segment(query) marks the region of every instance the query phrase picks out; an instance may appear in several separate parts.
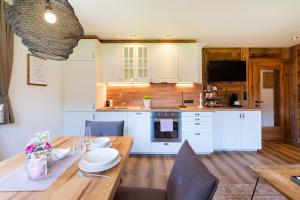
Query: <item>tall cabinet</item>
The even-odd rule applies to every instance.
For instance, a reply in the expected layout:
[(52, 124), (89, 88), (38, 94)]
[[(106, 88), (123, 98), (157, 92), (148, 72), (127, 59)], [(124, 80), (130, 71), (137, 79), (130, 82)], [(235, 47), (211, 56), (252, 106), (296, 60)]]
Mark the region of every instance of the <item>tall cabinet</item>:
[(93, 120), (95, 117), (95, 113), (96, 107), (104, 105), (104, 102), (106, 98), (106, 89), (101, 87), (107, 87), (103, 84), (103, 74), (99, 59), (100, 51), (100, 44), (98, 40), (90, 39), (85, 40), (80, 40), (78, 46), (74, 50), (74, 52), (69, 59), (63, 62), (64, 99), (64, 114), (63, 131), (65, 135), (77, 135), (84, 130), (85, 120)]

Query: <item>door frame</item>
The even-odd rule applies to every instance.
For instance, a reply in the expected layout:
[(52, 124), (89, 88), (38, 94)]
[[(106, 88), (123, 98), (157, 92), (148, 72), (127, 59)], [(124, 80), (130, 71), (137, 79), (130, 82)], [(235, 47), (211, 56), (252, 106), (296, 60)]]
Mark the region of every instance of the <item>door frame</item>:
[[(260, 79), (259, 72), (261, 69), (270, 70), (280, 70), (280, 111), (279, 109), (280, 115), (280, 125), (276, 127), (277, 126), (271, 127), (262, 127), (262, 137), (264, 142), (270, 142), (274, 141), (279, 142), (283, 142), (285, 134), (285, 108), (286, 104), (285, 99), (285, 84), (284, 86), (285, 81), (284, 70), (285, 62), (280, 59), (250, 59), (249, 62), (249, 84), (248, 82), (249, 88), (249, 108), (256, 108), (255, 103), (256, 98), (257, 98), (260, 85)], [(262, 67), (261, 64), (271, 65)]]

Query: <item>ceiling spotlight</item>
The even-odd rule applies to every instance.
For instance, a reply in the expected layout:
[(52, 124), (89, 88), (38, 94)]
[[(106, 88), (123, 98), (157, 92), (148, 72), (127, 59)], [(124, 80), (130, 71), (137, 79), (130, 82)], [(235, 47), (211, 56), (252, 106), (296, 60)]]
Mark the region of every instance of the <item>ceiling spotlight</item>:
[(47, 0), (46, 3), (46, 10), (44, 14), (44, 19), (49, 23), (54, 24), (56, 22), (57, 18), (55, 14), (53, 13), (52, 8), (50, 4), (49, 0)]
[(290, 38), (293, 40), (296, 40), (300, 38), (298, 36), (294, 36)]
[(171, 38), (171, 34), (165, 34), (165, 38), (168, 38), (166, 39)]
[(130, 38), (136, 38), (136, 34), (132, 34), (131, 33)]

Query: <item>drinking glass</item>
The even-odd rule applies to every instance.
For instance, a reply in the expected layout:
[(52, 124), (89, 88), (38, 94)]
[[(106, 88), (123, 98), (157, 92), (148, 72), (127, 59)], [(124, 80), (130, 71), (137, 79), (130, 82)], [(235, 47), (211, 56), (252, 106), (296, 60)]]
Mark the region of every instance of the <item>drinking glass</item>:
[(78, 136), (80, 137), (76, 137), (74, 140), (73, 149), (73, 153), (76, 154), (83, 154), (86, 150), (86, 145), (84, 140), (84, 136)]
[(84, 140), (86, 141), (84, 141), (86, 145), (89, 145), (91, 143), (92, 137), (91, 131), (90, 127), (85, 127), (84, 131), (82, 135), (84, 136)]

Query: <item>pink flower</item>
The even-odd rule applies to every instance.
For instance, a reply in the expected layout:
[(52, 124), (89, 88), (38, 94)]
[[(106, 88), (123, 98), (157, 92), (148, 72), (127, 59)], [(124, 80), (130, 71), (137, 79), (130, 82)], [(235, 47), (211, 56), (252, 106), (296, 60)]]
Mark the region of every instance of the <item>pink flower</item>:
[(34, 150), (35, 146), (35, 144), (31, 144), (25, 148), (25, 152), (28, 153), (32, 152)]
[(52, 147), (50, 143), (49, 145), (48, 141), (45, 145), (45, 149), (50, 149)]

